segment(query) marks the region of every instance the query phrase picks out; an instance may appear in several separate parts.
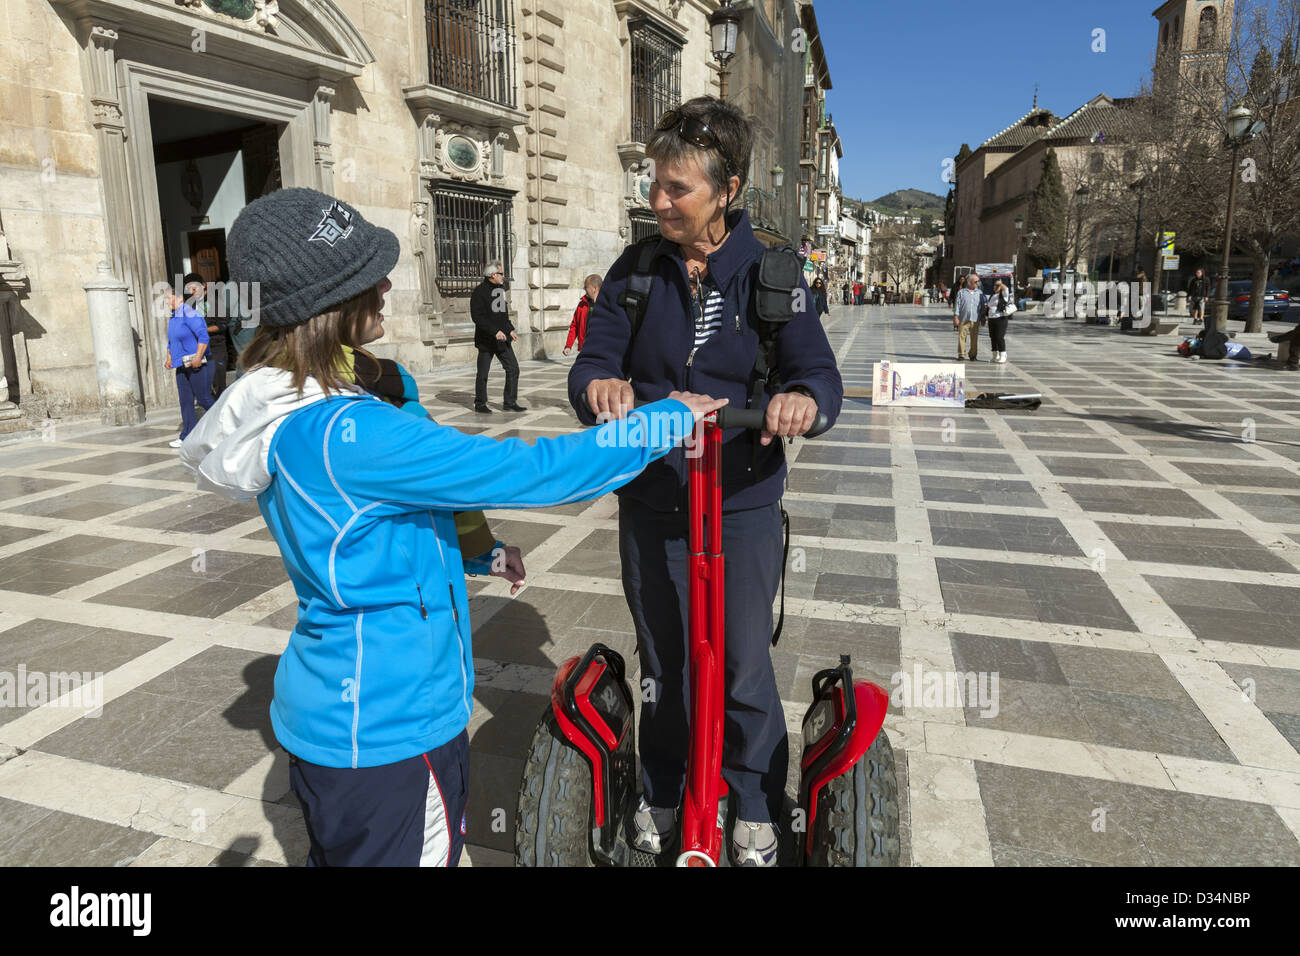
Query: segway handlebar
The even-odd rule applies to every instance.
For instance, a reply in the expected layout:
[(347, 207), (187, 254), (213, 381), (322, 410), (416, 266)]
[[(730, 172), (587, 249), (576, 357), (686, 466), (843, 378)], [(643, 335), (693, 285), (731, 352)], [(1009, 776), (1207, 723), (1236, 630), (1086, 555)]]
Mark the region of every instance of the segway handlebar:
[[(765, 411), (757, 409), (745, 409), (725, 406), (716, 412), (716, 420), (719, 427), (724, 429), (737, 428), (760, 431), (765, 428)], [(814, 436), (826, 430), (829, 426), (829, 421), (826, 415), (819, 411), (816, 415), (812, 427), (804, 437)]]
[[(723, 429), (736, 428), (759, 431), (765, 428), (765, 411), (758, 409), (746, 409), (724, 406), (715, 413), (718, 427)], [(807, 438), (817, 436), (829, 428), (829, 421), (825, 413), (818, 411), (812, 427), (803, 437)], [(586, 393), (582, 392), (579, 397), (583, 408), (590, 413), (591, 409)]]

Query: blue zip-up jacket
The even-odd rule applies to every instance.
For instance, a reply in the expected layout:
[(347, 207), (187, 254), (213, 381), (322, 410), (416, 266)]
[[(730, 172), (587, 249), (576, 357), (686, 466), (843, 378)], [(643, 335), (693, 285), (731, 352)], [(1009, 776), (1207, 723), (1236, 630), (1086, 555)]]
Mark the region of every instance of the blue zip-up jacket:
[[(630, 379), (638, 404), (662, 399), (675, 389), (729, 399), (731, 407), (748, 408), (759, 339), (754, 311), (758, 264), (765, 247), (755, 238), (746, 212), (731, 215), (731, 233), (721, 247), (708, 257), (708, 272), (724, 296), (723, 326), (694, 353), (694, 324), (686, 266), (677, 245), (661, 238), (653, 265), (655, 279), (634, 346), (630, 350), (631, 324), (618, 299), (635, 264), (635, 248), (625, 251), (606, 276), (589, 317), (587, 340), (568, 377), (570, 401), (585, 425), (596, 421), (580, 399), (594, 379)], [(800, 280), (801, 306), (776, 338), (783, 391), (804, 386), (833, 425), (841, 408), (843, 388), (835, 359), (805, 280)], [(763, 448), (755, 431), (727, 430), (723, 436), (723, 508), (728, 511), (759, 507), (777, 501), (782, 495), (786, 470), (783, 442), (775, 441)], [(685, 510), (687, 470), (684, 451), (677, 449), (618, 491), (662, 512)], [(763, 396), (761, 407), (765, 408), (770, 396)]]
[(277, 668), (271, 718), (278, 741), (291, 753), (311, 763), (340, 768), (384, 765), (421, 754), (452, 740), (466, 727), (472, 709), (473, 665), (466, 587), (453, 510), (542, 507), (595, 498), (621, 485), (689, 434), (694, 418), (686, 405), (671, 399), (637, 411), (643, 430), (633, 433), (615, 423), (571, 435), (528, 442), (469, 435), (400, 410), (364, 393), (325, 398), (313, 379), (300, 397), (286, 372), (264, 368), (242, 376), (207, 413), (182, 448), (182, 462), (196, 474), (198, 487), (239, 500), (257, 499), (299, 598), (298, 620)]
[(181, 367), (183, 357), (195, 353), (199, 343), (210, 344), (206, 323), (200, 313), (188, 304), (183, 304), (173, 312), (168, 324), (169, 350), (174, 368)]

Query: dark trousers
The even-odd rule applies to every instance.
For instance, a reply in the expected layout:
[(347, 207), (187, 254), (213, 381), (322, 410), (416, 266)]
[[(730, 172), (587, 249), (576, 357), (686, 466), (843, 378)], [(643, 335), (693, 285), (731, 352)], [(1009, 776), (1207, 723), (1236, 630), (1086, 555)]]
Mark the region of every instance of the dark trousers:
[(469, 741), (464, 730), (457, 738), (429, 752), (391, 764), (366, 768), (327, 768), (290, 756), (290, 786), (302, 809), (310, 842), (307, 866), (457, 866), (464, 845), (465, 827), (464, 816), (468, 795)]
[(198, 422), (195, 407), (196, 402), (206, 410), (212, 406), (215, 400), (212, 393), (214, 362), (208, 361), (196, 369), (181, 367), (176, 369), (176, 381), (183, 423), (183, 428), (179, 437), (182, 441), (188, 436)]
[(989, 334), (993, 351), (998, 352), (1006, 352), (1006, 344), (1005, 337), (1009, 322), (1008, 318), (989, 317), (988, 322)]
[(224, 334), (219, 333), (210, 333), (209, 364), (213, 366), (212, 385), (212, 393), (215, 397), (219, 397), (226, 387), (229, 362), (229, 351)]
[[(738, 818), (753, 822), (779, 821), (788, 763), (788, 747), (785, 720), (770, 654), (773, 603), (781, 574), (783, 547), (780, 507), (776, 504), (722, 515), (726, 597), (725, 703), (723, 776), (736, 800)], [(684, 790), (689, 730), (688, 579), (689, 557), (686, 513), (659, 513), (627, 497), (619, 498), (619, 539), (624, 591), (635, 626), (642, 684), (640, 752), (645, 799), (653, 807), (671, 808), (680, 805)]]
[(519, 366), (509, 342), (499, 343), (492, 350), (479, 348), (478, 353), (477, 374), (475, 386), (475, 405), (483, 405), (487, 403), (487, 380), (494, 355), (500, 361), (505, 371), (505, 382), (503, 396), (503, 404), (509, 406), (517, 403), (517, 388), (519, 376)]

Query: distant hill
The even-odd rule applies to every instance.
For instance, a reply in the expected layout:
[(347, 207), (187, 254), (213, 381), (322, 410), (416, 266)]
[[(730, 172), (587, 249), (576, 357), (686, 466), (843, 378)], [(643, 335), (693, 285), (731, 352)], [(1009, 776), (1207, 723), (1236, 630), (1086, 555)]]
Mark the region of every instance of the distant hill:
[(902, 215), (910, 209), (912, 215), (921, 218), (943, 218), (945, 197), (915, 189), (906, 189), (892, 192), (873, 201), (846, 200), (887, 215)]

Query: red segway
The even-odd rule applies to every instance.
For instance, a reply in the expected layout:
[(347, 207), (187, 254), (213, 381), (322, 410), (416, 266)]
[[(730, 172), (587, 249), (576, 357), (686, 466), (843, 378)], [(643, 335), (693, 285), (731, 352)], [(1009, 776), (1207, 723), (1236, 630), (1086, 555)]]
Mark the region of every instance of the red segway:
[[(558, 667), (549, 705), (535, 733), (523, 773), (516, 816), (516, 866), (658, 866), (661, 861), (628, 845), (626, 834), (637, 800), (633, 695), (627, 686), (623, 656), (597, 643), (582, 656), (570, 658)], [(853, 678), (848, 656), (841, 657), (839, 666), (818, 672), (812, 680), (812, 701), (803, 719), (799, 804), (779, 832), (797, 837), (797, 846), (787, 846), (782, 858), (811, 866), (893, 866), (899, 861), (897, 785), (892, 751), (882, 728), (889, 694), (876, 684)], [(690, 737), (684, 800), (675, 862), (679, 866), (717, 866), (722, 860), (724, 814), (718, 813), (727, 789), (721, 773), (724, 724), (724, 563), (721, 520), (721, 435), (723, 428), (763, 429), (763, 411), (723, 408), (705, 418), (697, 429), (696, 455), (690, 458), (690, 580), (689, 589)], [(812, 434), (827, 427), (820, 413)]]

